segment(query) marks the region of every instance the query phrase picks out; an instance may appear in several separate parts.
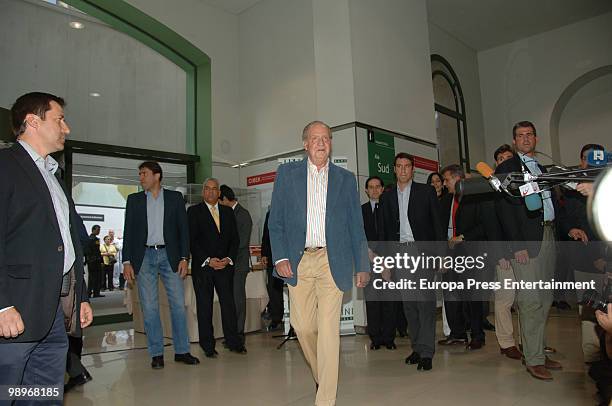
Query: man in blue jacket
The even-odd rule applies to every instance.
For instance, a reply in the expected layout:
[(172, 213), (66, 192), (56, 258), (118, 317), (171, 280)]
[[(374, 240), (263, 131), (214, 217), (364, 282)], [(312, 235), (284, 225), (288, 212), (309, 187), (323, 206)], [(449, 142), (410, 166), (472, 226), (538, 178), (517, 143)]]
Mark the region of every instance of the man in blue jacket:
[(337, 390), (339, 355), (339, 324), (343, 293), (351, 288), (354, 272), (357, 287), (364, 287), (369, 281), (367, 247), (356, 180), (352, 173), (331, 163), (329, 159), (332, 134), (328, 125), (320, 121), (313, 121), (303, 129), (302, 139), (307, 159), (282, 165), (277, 170), (269, 220), (269, 229), (273, 260), (276, 267), (277, 275), (285, 280), (289, 286), (290, 308), (290, 318), (307, 361), (311, 369), (317, 386), (316, 405), (334, 405)]

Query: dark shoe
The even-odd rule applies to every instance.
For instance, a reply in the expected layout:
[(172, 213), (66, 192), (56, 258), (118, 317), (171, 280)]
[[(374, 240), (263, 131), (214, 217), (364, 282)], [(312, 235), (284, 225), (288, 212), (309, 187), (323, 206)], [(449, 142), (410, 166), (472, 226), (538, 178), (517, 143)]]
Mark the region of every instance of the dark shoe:
[(69, 379), (67, 383), (64, 386), (64, 393), (68, 392), (68, 391), (77, 386), (80, 386), (86, 383), (91, 380), (92, 380), (91, 375), (88, 374), (90, 373), (83, 373)]
[(89, 372), (85, 369), (84, 370), (83, 374), (84, 374), (87, 381), (91, 381), (93, 379)]
[(386, 344), (385, 347), (389, 350), (393, 350), (397, 349), (397, 346), (393, 343), (389, 344)]
[(247, 349), (243, 346), (238, 348), (232, 349), (229, 350), (232, 352), (234, 352), (240, 354), (247, 354)]
[(92, 296), (95, 298), (105, 297), (105, 295), (99, 294), (97, 295)]
[(544, 365), (546, 369), (553, 370), (560, 370), (563, 368), (562, 367), (561, 363), (558, 362), (551, 359), (547, 357), (545, 357), (545, 363)]
[(205, 356), (208, 358), (217, 358), (218, 352), (215, 350), (211, 350), (213, 351), (205, 351)]
[(442, 340), (439, 340), (438, 343), (440, 345), (465, 345), (467, 342), (467, 338), (454, 338), (449, 336)]
[(422, 370), (427, 371), (432, 369), (432, 359), (430, 358), (421, 358), (421, 359), (418, 364), (417, 369), (418, 370)]
[(478, 340), (473, 340), (467, 345), (467, 349), (470, 350), (476, 350), (481, 349), (484, 345), (485, 344), (484, 341)]
[(160, 369), (164, 368), (164, 361), (163, 356), (156, 356), (152, 358), (151, 367), (154, 369)]
[(500, 353), (511, 359), (519, 360), (522, 358), (522, 354), (516, 346), (512, 346), (507, 348), (501, 349), (500, 347)]
[(415, 364), (419, 363), (421, 359), (420, 355), (416, 352), (412, 352), (405, 360), (405, 363), (408, 364)]
[(495, 331), (495, 326), (491, 323), (485, 318), (483, 321), (482, 327), (484, 330), (491, 331)]
[(557, 308), (560, 310), (571, 310), (571, 306), (568, 302), (564, 301), (559, 301), (557, 304)]
[(184, 353), (186, 354), (175, 354), (175, 359), (174, 357), (175, 362), (179, 362), (190, 365), (195, 365), (200, 363), (199, 359), (193, 356), (189, 353)]
[(371, 343), (369, 348), (372, 350), (378, 350), (382, 347), (378, 344)]
[(553, 380), (553, 377), (551, 373), (546, 369), (544, 365), (539, 365), (535, 366), (526, 366), (527, 371), (535, 378), (548, 381)]
[(270, 324), (267, 329), (268, 332), (277, 331), (282, 329), (283, 327), (284, 326), (280, 323), (270, 323)]
[(547, 346), (544, 347), (544, 352), (547, 353), (552, 354), (550, 353), (555, 353), (558, 351), (555, 348)]
[(403, 338), (407, 336), (408, 336), (408, 334), (406, 330), (398, 330), (398, 333), (401, 338)]

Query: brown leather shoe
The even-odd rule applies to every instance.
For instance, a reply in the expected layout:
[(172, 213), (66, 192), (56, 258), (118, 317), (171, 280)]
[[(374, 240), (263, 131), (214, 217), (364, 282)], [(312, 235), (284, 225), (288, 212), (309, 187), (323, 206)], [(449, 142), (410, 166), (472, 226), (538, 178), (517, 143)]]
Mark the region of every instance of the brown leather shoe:
[(547, 357), (545, 359), (545, 368), (551, 370), (561, 370), (562, 368), (562, 364)]
[(510, 346), (512, 347), (504, 348), (500, 348), (500, 353), (511, 359), (519, 360), (522, 358), (522, 354), (516, 346)]
[(477, 340), (473, 340), (467, 345), (467, 349), (470, 350), (476, 350), (481, 349), (484, 345), (485, 344), (483, 341)]
[(553, 380), (553, 377), (551, 373), (546, 369), (544, 365), (538, 365), (534, 366), (526, 366), (526, 370), (535, 378), (548, 381)]

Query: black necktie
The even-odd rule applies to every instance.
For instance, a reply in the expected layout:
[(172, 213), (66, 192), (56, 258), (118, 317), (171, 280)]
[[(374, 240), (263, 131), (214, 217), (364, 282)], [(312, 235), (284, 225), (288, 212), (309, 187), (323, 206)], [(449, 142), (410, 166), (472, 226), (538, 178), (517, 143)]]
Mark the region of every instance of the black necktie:
[(377, 222), (378, 218), (377, 217), (378, 215), (379, 203), (375, 203), (374, 210), (373, 209), (374, 224), (375, 230), (378, 231)]

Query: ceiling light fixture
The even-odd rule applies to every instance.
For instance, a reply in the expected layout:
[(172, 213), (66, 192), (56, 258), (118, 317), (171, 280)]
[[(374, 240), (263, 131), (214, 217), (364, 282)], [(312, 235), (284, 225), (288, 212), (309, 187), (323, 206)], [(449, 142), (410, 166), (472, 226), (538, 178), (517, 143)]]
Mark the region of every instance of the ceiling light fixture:
[(75, 21), (71, 21), (69, 24), (70, 27), (74, 29), (82, 29), (84, 28), (84, 24), (80, 22)]
[(88, 94), (92, 97), (100, 97), (101, 95), (100, 93), (96, 92), (92, 92)]

